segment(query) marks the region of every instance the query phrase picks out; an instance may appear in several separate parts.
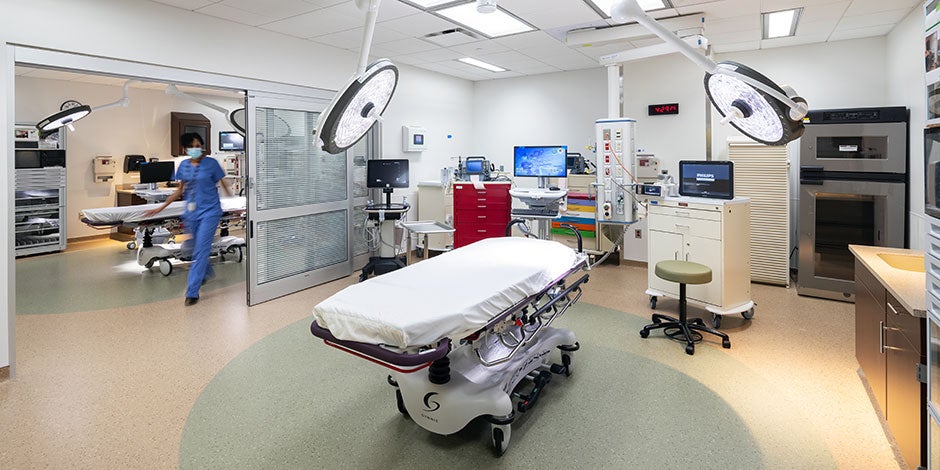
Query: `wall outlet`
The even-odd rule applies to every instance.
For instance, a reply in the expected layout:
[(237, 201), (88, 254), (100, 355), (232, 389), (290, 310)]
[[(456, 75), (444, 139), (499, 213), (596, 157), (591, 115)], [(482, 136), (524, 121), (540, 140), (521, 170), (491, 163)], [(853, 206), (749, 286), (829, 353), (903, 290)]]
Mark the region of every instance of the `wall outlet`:
[(635, 229), (635, 238), (638, 239), (642, 239), (642, 229)]

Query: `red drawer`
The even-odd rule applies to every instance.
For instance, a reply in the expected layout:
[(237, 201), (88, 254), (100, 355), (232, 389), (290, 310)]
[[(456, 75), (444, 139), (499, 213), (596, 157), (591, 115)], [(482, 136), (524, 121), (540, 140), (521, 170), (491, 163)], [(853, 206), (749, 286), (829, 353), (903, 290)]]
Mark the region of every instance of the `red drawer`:
[(502, 202), (506, 204), (510, 204), (509, 187), (511, 186), (507, 184), (494, 184), (486, 185), (484, 189), (477, 189), (471, 184), (454, 184), (454, 199), (455, 207), (461, 204), (494, 203)]
[(455, 249), (486, 238), (505, 237), (506, 225), (490, 224), (485, 225), (479, 225), (468, 227), (456, 228), (454, 236)]
[(510, 214), (508, 210), (498, 212), (492, 211), (456, 211), (454, 217), (454, 222), (455, 226), (495, 225), (505, 225), (509, 223), (510, 219)]

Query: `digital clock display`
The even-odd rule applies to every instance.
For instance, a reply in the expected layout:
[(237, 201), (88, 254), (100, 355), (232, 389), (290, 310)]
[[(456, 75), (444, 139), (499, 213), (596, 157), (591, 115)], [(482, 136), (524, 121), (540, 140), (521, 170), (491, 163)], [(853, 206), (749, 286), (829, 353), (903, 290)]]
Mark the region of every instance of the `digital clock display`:
[(679, 114), (679, 107), (678, 103), (671, 103), (667, 104), (657, 104), (648, 106), (648, 113), (650, 116), (663, 115), (675, 115)]

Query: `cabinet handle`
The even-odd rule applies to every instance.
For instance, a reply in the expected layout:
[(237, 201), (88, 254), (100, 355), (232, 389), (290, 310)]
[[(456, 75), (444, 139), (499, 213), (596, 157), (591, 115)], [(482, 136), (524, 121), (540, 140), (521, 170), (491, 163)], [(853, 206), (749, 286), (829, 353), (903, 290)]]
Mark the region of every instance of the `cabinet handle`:
[(685, 261), (688, 261), (689, 255), (687, 252), (685, 255)]
[(678, 251), (676, 251), (674, 257), (675, 260), (678, 260)]
[(477, 208), (484, 209), (488, 207), (485, 205), (478, 205)]
[(884, 354), (885, 350), (884, 339), (884, 321), (879, 321), (879, 349), (881, 354)]
[(896, 309), (890, 302), (886, 302), (887, 306), (891, 311), (893, 314), (898, 315), (899, 313)]
[(688, 211), (680, 211), (678, 210), (674, 213), (678, 216), (690, 216), (690, 212)]
[(688, 229), (691, 227), (688, 225), (679, 224), (675, 224), (677, 228), (681, 228), (680, 227)]
[(480, 219), (485, 219), (488, 217), (484, 215), (481, 215), (477, 217)]
[(484, 229), (478, 229), (477, 232), (480, 233), (486, 233), (486, 230)]

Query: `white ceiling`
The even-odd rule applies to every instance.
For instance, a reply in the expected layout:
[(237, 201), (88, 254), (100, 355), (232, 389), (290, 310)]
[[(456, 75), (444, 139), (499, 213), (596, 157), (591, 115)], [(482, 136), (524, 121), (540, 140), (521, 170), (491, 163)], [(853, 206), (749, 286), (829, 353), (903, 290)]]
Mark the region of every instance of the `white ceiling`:
[[(582, 0), (498, 0), (499, 6), (536, 27), (536, 31), (494, 39), (466, 37), (447, 47), (430, 42), (425, 36), (460, 26), (398, 0), (385, 0), (381, 3), (373, 45), (373, 56), (388, 57), (395, 61), (471, 80), (482, 80), (597, 67), (600, 56), (626, 49), (654, 44), (660, 41), (651, 36), (608, 44), (566, 45), (564, 39), (567, 31), (588, 27), (610, 27), (611, 22), (603, 18)], [(753, 50), (886, 35), (915, 7), (923, 4), (922, 0), (670, 0), (675, 7), (651, 13), (658, 18), (697, 14), (705, 15), (704, 33), (717, 53)], [(195, 12), (356, 52), (362, 35), (364, 15), (351, 0), (150, 0)], [(761, 13), (795, 7), (805, 8), (795, 37), (761, 40)], [(493, 73), (456, 61), (468, 56), (506, 68), (507, 72)]]

